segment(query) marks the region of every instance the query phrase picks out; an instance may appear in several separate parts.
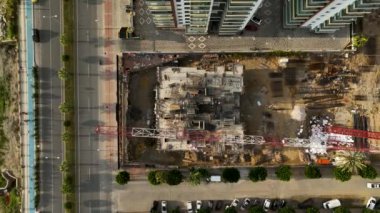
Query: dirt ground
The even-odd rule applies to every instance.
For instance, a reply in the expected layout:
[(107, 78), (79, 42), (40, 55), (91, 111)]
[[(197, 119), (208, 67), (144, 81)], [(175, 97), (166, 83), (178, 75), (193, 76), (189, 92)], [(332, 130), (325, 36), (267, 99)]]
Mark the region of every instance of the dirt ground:
[(21, 176), (20, 157), (19, 118), (19, 103), (20, 99), (19, 92), (19, 83), (18, 60), (18, 55), (17, 50), (15, 46), (5, 45), (0, 45), (0, 77), (6, 77), (9, 81), (10, 99), (9, 104), (6, 111), (6, 117), (2, 124), (5, 135), (9, 141), (2, 152), (4, 161), (3, 165), (0, 165), (2, 169), (9, 169), (17, 176)]

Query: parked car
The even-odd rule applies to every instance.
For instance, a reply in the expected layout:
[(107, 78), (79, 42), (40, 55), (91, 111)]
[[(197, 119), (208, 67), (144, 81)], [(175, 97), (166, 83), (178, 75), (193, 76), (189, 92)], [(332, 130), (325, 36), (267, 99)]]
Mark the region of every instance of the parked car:
[(251, 21), (258, 25), (261, 25), (262, 21), (260, 18), (254, 16), (254, 17), (251, 18)]
[(163, 213), (167, 213), (167, 202), (166, 201), (162, 201), (161, 204), (161, 212)]
[(201, 209), (202, 203), (202, 201), (198, 200), (196, 202), (196, 208), (197, 212)]
[(367, 183), (367, 188), (380, 188), (380, 183)]
[(264, 204), (263, 202), (263, 207), (264, 211), (269, 211), (267, 210), (271, 209), (272, 205), (272, 201), (268, 199), (265, 199)]
[(310, 199), (307, 199), (301, 203), (298, 204), (298, 208), (302, 209), (306, 209), (314, 206), (314, 200), (312, 198), (308, 198)]
[(187, 201), (186, 208), (187, 206), (187, 212), (189, 213), (193, 213), (192, 204), (192, 202), (191, 201)]
[(284, 207), (286, 205), (286, 201), (284, 200), (279, 200), (277, 199), (273, 201), (272, 210), (277, 210)]
[(323, 203), (323, 207), (326, 209), (333, 209), (341, 206), (341, 202), (337, 199), (333, 199)]
[(214, 206), (214, 201), (210, 200), (211, 201), (208, 201), (207, 205), (210, 210), (212, 210)]
[(239, 200), (238, 199), (234, 199), (231, 204), (230, 207), (237, 207), (239, 203)]
[(38, 29), (33, 29), (33, 33), (32, 38), (34, 42), (40, 42), (40, 38), (39, 31)]
[(248, 209), (249, 205), (250, 207), (251, 200), (249, 198), (245, 198), (241, 207), (241, 211), (242, 209), (243, 211), (247, 209)]
[(376, 205), (377, 201), (374, 197), (370, 197), (368, 201), (367, 200), (366, 208), (372, 210), (374, 210)]
[(153, 201), (152, 207), (150, 211), (151, 213), (156, 212), (158, 211), (159, 203), (158, 201)]
[(224, 202), (223, 204), (223, 201), (218, 200), (216, 203), (215, 210), (221, 210), (223, 206)]

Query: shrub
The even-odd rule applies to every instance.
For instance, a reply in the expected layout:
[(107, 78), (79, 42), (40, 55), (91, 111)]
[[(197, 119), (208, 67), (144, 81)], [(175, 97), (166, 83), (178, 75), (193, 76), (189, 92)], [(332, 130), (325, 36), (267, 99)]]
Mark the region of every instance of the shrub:
[(65, 176), (62, 186), (62, 192), (66, 194), (73, 193), (75, 189), (74, 183), (74, 179), (70, 176)]
[(183, 175), (182, 174), (179, 170), (175, 169), (174, 169), (167, 172), (167, 176), (166, 183), (170, 185), (177, 185), (181, 183), (183, 179)]
[(315, 207), (310, 207), (306, 209), (306, 213), (319, 213), (319, 209)]
[(128, 183), (130, 179), (130, 174), (126, 171), (120, 171), (116, 176), (116, 178), (115, 179), (118, 184), (123, 185)]
[(284, 181), (289, 181), (292, 175), (291, 169), (290, 166), (286, 165), (282, 165), (276, 169), (275, 173), (278, 179)]
[(304, 172), (306, 177), (312, 179), (316, 179), (321, 178), (322, 175), (321, 174), (320, 170), (317, 166), (313, 165), (307, 165), (305, 168), (305, 172)]
[(372, 166), (370, 165), (366, 165), (363, 169), (359, 170), (359, 175), (363, 178), (371, 179), (375, 179), (377, 177), (377, 173), (376, 169)]
[(157, 185), (162, 184), (157, 180), (156, 175), (157, 171), (150, 171), (148, 174), (148, 179), (149, 183), (153, 185)]
[(335, 213), (350, 213), (350, 210), (346, 207), (341, 206), (336, 208), (332, 211)]
[(249, 213), (265, 213), (265, 212), (262, 207), (263, 206), (251, 206), (249, 209)]
[(71, 126), (71, 121), (69, 120), (65, 120), (63, 124), (66, 128), (67, 127)]
[(286, 206), (284, 207), (279, 209), (278, 212), (279, 213), (295, 213), (295, 209), (291, 208), (293, 207)]
[(334, 167), (333, 173), (336, 179), (341, 181), (343, 182), (347, 181), (351, 179), (352, 173), (348, 171), (346, 171), (337, 167), (335, 169)]
[(368, 38), (362, 35), (356, 35), (353, 37), (353, 41), (352, 45), (355, 47), (362, 47), (368, 42)]
[(189, 182), (193, 185), (199, 185), (203, 178), (204, 179), (209, 178), (210, 176), (209, 172), (205, 169), (201, 168), (197, 169), (192, 168), (191, 170), (190, 168)]
[(65, 202), (64, 204), (64, 208), (67, 210), (69, 210), (73, 208), (73, 203), (71, 202)]
[(222, 177), (224, 181), (232, 183), (235, 183), (239, 181), (240, 177), (240, 173), (238, 169), (234, 168), (225, 168), (222, 173)]
[(226, 208), (224, 211), (224, 213), (237, 213), (237, 211), (235, 207), (228, 207), (230, 208)]
[(61, 60), (64, 62), (65, 62), (69, 61), (70, 57), (68, 54), (64, 54), (61, 56)]
[(256, 167), (251, 169), (248, 176), (251, 181), (255, 182), (259, 181), (263, 181), (265, 180), (267, 176), (267, 172), (266, 168), (262, 167)]

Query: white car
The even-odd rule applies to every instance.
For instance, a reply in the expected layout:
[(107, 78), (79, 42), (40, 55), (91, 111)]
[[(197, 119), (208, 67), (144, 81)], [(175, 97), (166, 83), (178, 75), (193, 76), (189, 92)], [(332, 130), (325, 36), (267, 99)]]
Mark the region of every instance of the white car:
[(263, 208), (265, 212), (266, 210), (266, 212), (270, 209), (272, 204), (270, 203), (272, 203), (271, 200), (267, 199), (266, 198), (263, 204)]
[(239, 200), (238, 199), (234, 199), (231, 204), (230, 207), (237, 207), (239, 203)]
[(337, 199), (333, 199), (323, 203), (323, 207), (326, 209), (333, 209), (341, 206), (341, 202)]
[(202, 201), (198, 200), (196, 202), (196, 208), (197, 212), (201, 209), (202, 203)]
[(377, 200), (373, 197), (370, 197), (368, 201), (367, 200), (366, 208), (372, 210), (374, 210)]
[(187, 206), (187, 212), (189, 213), (193, 213), (192, 204), (192, 202), (191, 201), (187, 201), (186, 208)]
[(161, 212), (163, 213), (167, 213), (167, 202), (165, 201), (161, 201)]
[(380, 188), (380, 183), (367, 183), (367, 188)]

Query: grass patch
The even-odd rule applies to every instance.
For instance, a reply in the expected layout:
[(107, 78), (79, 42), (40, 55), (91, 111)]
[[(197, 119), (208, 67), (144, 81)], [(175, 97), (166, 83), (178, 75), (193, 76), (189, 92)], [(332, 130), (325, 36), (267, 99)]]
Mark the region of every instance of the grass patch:
[(6, 21), (6, 33), (5, 38), (8, 39), (14, 39), (17, 37), (18, 31), (17, 32), (18, 26), (18, 20), (17, 7), (19, 4), (19, 0), (4, 0), (2, 5), (4, 5), (5, 10), (4, 17)]
[[(65, 196), (65, 208), (66, 212), (75, 212), (75, 142), (75, 114), (74, 110), (65, 110), (62, 112), (64, 115), (64, 132), (68, 134), (62, 139), (65, 144), (65, 159), (66, 169), (62, 170), (64, 179), (63, 182), (62, 191)], [(74, 27), (74, 5), (73, 1), (67, 1), (63, 1), (64, 32), (62, 37), (64, 42), (61, 41), (62, 46), (63, 44), (64, 52), (62, 58), (64, 68), (66, 73), (70, 76), (74, 76), (74, 49), (73, 45)], [(64, 103), (71, 106), (75, 106), (75, 77), (71, 78), (63, 78), (65, 85), (64, 91), (65, 95)]]
[(20, 212), (21, 204), (21, 199), (16, 189), (14, 188), (9, 194), (9, 196), (1, 196), (0, 201), (0, 205), (4, 213), (11, 213)]

